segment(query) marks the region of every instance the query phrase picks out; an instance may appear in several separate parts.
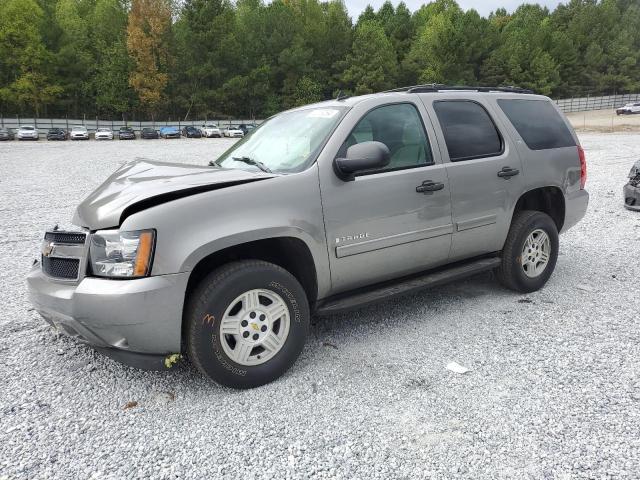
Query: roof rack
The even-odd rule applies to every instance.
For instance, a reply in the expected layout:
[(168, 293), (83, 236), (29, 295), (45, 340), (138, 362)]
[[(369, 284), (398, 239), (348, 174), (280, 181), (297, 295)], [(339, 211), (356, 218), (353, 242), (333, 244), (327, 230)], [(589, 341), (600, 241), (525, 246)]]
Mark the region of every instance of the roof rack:
[(410, 93), (424, 93), (446, 91), (466, 91), (489, 92), (498, 92), (515, 93), (530, 94), (535, 93), (531, 90), (513, 86), (500, 86), (496, 87), (488, 86), (464, 86), (454, 85), (432, 84), (424, 84), (422, 85), (418, 85), (402, 87), (385, 91), (383, 93), (403, 92)]

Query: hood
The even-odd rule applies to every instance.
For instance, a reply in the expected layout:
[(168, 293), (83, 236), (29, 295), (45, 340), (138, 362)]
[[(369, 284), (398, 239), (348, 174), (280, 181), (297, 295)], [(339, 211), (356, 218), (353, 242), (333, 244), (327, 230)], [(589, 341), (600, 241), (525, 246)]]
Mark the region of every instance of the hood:
[(277, 175), (249, 171), (160, 162), (143, 159), (139, 159), (122, 166), (84, 200), (77, 208), (73, 220), (73, 224), (94, 230), (119, 226), (127, 216), (150, 207), (195, 194), (246, 183), (272, 178)]

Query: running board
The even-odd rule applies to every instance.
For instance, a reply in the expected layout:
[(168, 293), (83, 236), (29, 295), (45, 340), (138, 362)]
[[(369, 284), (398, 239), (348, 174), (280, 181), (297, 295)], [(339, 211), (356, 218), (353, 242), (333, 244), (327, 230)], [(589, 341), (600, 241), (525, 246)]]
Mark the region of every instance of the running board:
[(484, 258), (462, 264), (457, 264), (451, 267), (415, 277), (401, 279), (392, 283), (388, 282), (363, 289), (359, 289), (353, 292), (331, 297), (319, 302), (316, 310), (317, 314), (330, 314), (361, 307), (378, 301), (382, 301), (391, 297), (411, 293), (426, 288), (444, 284), (461, 279), (482, 272), (494, 269), (500, 265), (501, 260), (498, 256), (490, 258)]

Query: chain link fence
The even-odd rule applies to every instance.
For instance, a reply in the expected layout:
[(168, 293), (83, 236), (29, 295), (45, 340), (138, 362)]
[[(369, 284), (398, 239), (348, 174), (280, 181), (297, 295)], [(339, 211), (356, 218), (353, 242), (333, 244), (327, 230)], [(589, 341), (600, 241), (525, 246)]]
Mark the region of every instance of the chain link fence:
[(640, 101), (640, 92), (633, 94), (627, 94), (604, 96), (590, 96), (578, 98), (560, 99), (554, 100), (562, 111), (566, 113), (588, 111), (595, 110), (614, 109), (622, 106), (627, 103)]
[[(97, 128), (106, 127), (115, 131), (123, 126), (132, 127), (137, 133), (147, 127), (158, 129), (165, 126), (175, 126), (181, 129), (186, 126), (201, 127), (205, 125), (217, 125), (221, 130), (231, 125), (248, 124), (260, 124), (262, 120), (237, 119), (231, 120), (204, 119), (188, 121), (154, 121), (136, 121), (102, 120), (98, 118), (71, 119), (67, 118), (53, 118), (49, 119), (13, 116), (3, 116), (0, 112), (0, 127), (15, 130), (22, 125), (32, 125), (41, 130), (46, 130), (52, 128), (61, 128), (69, 131), (73, 126), (82, 125), (91, 133), (95, 132)], [(640, 102), (640, 93), (626, 94), (603, 96), (590, 96), (575, 98), (557, 99), (553, 100), (563, 112), (567, 113), (599, 110), (614, 109), (631, 102)]]

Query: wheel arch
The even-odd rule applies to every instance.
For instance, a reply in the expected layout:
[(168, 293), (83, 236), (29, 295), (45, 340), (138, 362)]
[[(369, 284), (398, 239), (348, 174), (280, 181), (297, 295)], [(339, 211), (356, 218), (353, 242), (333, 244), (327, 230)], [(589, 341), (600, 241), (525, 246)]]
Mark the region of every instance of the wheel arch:
[[(236, 244), (213, 252), (200, 259), (190, 273), (185, 295), (183, 311), (187, 312), (187, 303), (192, 292), (207, 275), (218, 267), (230, 262), (240, 260), (263, 260), (277, 265), (283, 268), (293, 275), (300, 283), (306, 294), (310, 306), (314, 305), (318, 296), (318, 282), (317, 271), (313, 256), (310, 249), (304, 241), (295, 237), (284, 236), (267, 238)], [(184, 342), (185, 317), (183, 313), (182, 325), (182, 337)]]
[(560, 188), (556, 186), (547, 186), (532, 189), (522, 194), (517, 201), (512, 214), (512, 220), (516, 213), (523, 210), (533, 210), (545, 213), (551, 217), (556, 225), (558, 232), (562, 231), (565, 221), (566, 207), (564, 194)]

